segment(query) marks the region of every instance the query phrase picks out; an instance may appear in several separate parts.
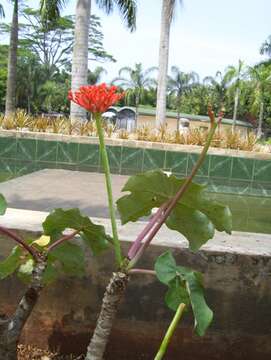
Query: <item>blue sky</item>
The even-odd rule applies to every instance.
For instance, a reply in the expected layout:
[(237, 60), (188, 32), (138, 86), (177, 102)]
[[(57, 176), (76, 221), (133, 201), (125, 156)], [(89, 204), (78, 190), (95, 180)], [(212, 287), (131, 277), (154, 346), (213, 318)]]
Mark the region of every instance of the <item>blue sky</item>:
[[(200, 74), (201, 78), (208, 75), (214, 75), (217, 70), (224, 70), (227, 65), (237, 64), (239, 58), (251, 65), (263, 59), (259, 52), (259, 47), (271, 32), (270, 24), (271, 0), (184, 0), (182, 7), (178, 6), (176, 15), (172, 26), (169, 64), (178, 66), (184, 71), (194, 70)], [(124, 26), (117, 12), (110, 16), (105, 16), (95, 5), (91, 11), (102, 18), (103, 29), (105, 38), (104, 43), (105, 49), (117, 58), (117, 63), (106, 63), (102, 65), (107, 69), (108, 73), (105, 80), (110, 80), (116, 76), (119, 68), (123, 66), (132, 66), (137, 62), (142, 62), (144, 67), (157, 66), (158, 62), (158, 48), (159, 44), (161, 7), (162, 0), (138, 0), (138, 18), (137, 31), (131, 34)], [(70, 0), (64, 14), (73, 14), (75, 10), (75, 0)], [(6, 0), (1, 0), (6, 10), (7, 20), (11, 19), (11, 7)], [(37, 1), (29, 0), (29, 5), (34, 7)], [(90, 62), (90, 68), (96, 65)]]

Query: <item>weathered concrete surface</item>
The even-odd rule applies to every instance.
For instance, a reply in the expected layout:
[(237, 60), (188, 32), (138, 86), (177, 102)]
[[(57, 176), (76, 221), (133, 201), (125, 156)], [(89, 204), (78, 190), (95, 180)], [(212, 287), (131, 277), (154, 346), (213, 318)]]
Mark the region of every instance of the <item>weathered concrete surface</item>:
[[(25, 209), (40, 211), (50, 211), (57, 207), (66, 208), (78, 207), (84, 213), (89, 216), (104, 217), (109, 217), (106, 192), (105, 180), (103, 174), (95, 173), (73, 171), (58, 169), (56, 170), (46, 169), (29, 174), (0, 184), (0, 191), (5, 197), (10, 207), (14, 208)], [(113, 193), (115, 200), (121, 196), (121, 189), (129, 176), (116, 175), (112, 175), (113, 189)]]
[[(199, 338), (193, 335), (191, 329), (193, 325), (191, 315), (187, 315), (175, 336), (166, 359), (171, 360), (179, 359), (190, 360), (267, 360), (271, 357), (271, 249), (269, 236), (258, 234), (251, 235), (239, 232), (231, 237), (219, 234), (195, 255), (188, 250), (186, 241), (174, 232), (164, 229), (139, 266), (152, 269), (155, 258), (165, 250), (165, 245), (171, 246), (179, 264), (190, 266), (204, 272), (207, 300), (215, 314), (214, 322), (205, 337)], [(48, 345), (53, 349), (59, 349), (63, 352), (82, 351), (85, 347), (95, 323), (103, 292), (112, 270), (113, 262), (112, 254), (108, 253), (99, 259), (89, 258), (88, 274), (82, 279), (65, 278), (44, 290), (41, 299), (24, 332), (24, 341), (42, 346)], [(130, 360), (152, 359), (172, 314), (163, 304), (163, 299), (166, 289), (151, 276), (133, 275), (126, 294), (125, 300), (121, 306), (108, 349), (106, 359)], [(9, 209), (6, 215), (0, 219), (2, 224), (19, 230), (26, 229), (32, 236), (36, 236), (40, 228), (40, 223), (47, 214)], [(13, 278), (0, 283), (0, 311), (11, 312), (24, 286)], [(122, 244), (125, 248), (143, 224), (134, 224), (121, 228), (121, 238), (128, 240)], [(5, 255), (10, 247), (10, 242), (0, 239), (0, 255)], [(100, 218), (99, 222), (109, 226), (108, 221)]]

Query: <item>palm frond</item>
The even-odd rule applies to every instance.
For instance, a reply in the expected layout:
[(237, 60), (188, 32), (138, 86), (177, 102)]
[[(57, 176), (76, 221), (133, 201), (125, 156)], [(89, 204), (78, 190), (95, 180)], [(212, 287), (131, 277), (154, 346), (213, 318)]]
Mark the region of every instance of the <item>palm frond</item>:
[(0, 18), (4, 18), (5, 16), (4, 8), (2, 4), (0, 4)]
[(97, 5), (102, 9), (108, 14), (112, 13), (114, 9), (114, 5), (118, 8), (121, 15), (127, 27), (133, 32), (136, 28), (136, 24), (137, 4), (137, 0), (96, 0)]

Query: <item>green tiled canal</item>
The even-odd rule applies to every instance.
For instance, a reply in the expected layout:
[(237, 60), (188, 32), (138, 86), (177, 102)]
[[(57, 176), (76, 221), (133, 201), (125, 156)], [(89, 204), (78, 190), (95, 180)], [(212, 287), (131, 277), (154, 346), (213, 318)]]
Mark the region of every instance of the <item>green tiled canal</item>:
[[(196, 179), (197, 182), (206, 183), (211, 196), (215, 197), (222, 202), (229, 205), (233, 213), (235, 230), (267, 233), (271, 233), (271, 161), (241, 157), (209, 154), (206, 159)], [(0, 182), (37, 171), (43, 169), (63, 169), (92, 172), (102, 172), (98, 143), (84, 143), (78, 142), (74, 139), (67, 141), (42, 139), (33, 137), (6, 136), (0, 135)], [(117, 144), (107, 146), (110, 165), (113, 174), (131, 175), (144, 171), (158, 168), (171, 172), (179, 177), (184, 177), (189, 174), (199, 155), (192, 153), (144, 148), (139, 148), (124, 146)]]

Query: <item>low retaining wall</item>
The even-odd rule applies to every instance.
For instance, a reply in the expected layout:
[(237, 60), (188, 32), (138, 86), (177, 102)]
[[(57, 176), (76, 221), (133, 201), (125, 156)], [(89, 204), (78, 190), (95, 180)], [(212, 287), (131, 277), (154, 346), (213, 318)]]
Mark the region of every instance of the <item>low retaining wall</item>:
[[(159, 235), (139, 266), (152, 269), (155, 258), (169, 246), (174, 253), (179, 263), (204, 272), (207, 302), (213, 310), (215, 315), (214, 321), (206, 335), (201, 338), (194, 336), (192, 330), (193, 323), (190, 315), (185, 316), (184, 322), (178, 329), (170, 346), (167, 359), (202, 360), (269, 360), (271, 352), (271, 260), (270, 237), (262, 234), (235, 233), (231, 236), (219, 233), (196, 254), (190, 252), (187, 247), (187, 242), (178, 234), (163, 228)], [(82, 279), (64, 278), (43, 291), (41, 299), (25, 329), (23, 339), (26, 343), (30, 343), (59, 350), (64, 353), (74, 352), (79, 353), (84, 349), (94, 326), (104, 290), (112, 270), (113, 258), (111, 253), (107, 253), (101, 259), (89, 258), (88, 275)], [(128, 360), (153, 359), (164, 332), (173, 314), (162, 302), (166, 289), (151, 275), (133, 275), (126, 293), (125, 300), (119, 310), (110, 341), (106, 360)], [(32, 236), (37, 236), (40, 230), (40, 225), (47, 213), (8, 209), (7, 214), (1, 218), (1, 224), (18, 230)], [(11, 312), (23, 290), (24, 286), (15, 277), (0, 282), (0, 312)], [(143, 224), (139, 223), (120, 227), (120, 236), (126, 248)], [(7, 254), (10, 248), (10, 242), (0, 237), (0, 256)], [(108, 228), (108, 220), (94, 219)]]
[[(83, 171), (101, 171), (98, 138), (37, 133), (2, 130), (0, 134), (0, 175), (5, 179), (25, 174), (45, 168), (58, 168)], [(196, 181), (208, 184), (209, 190), (215, 192), (234, 193), (250, 195), (271, 196), (271, 153), (256, 153), (226, 149), (212, 148), (199, 172)], [(129, 175), (157, 168), (172, 172), (178, 176), (185, 176), (189, 174), (201, 151), (200, 146), (153, 143), (140, 141), (113, 139), (106, 139), (107, 146), (112, 173), (118, 174)]]

